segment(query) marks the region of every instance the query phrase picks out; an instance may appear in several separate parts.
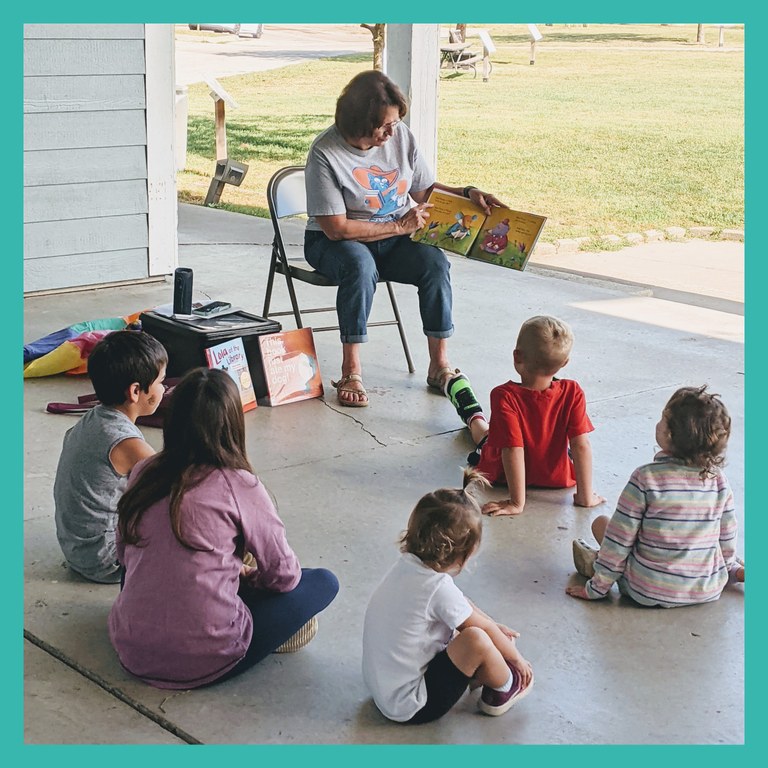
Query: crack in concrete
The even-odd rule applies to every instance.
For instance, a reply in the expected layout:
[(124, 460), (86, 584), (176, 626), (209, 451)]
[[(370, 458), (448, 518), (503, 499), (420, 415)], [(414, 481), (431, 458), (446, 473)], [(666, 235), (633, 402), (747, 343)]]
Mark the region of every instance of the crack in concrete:
[[(120, 689), (110, 683), (93, 671), (86, 668), (68, 656), (60, 650), (30, 632), (25, 628), (23, 632), (24, 638), (42, 650), (63, 663), (79, 674), (85, 677), (109, 694), (113, 696), (172, 735), (189, 744), (203, 744), (203, 743), (173, 723), (126, 694)], [(164, 703), (170, 697), (166, 697), (163, 702)]]
[(383, 447), (387, 447), (387, 444), (378, 439), (375, 434), (368, 430), (362, 422), (354, 417), (351, 413), (346, 412), (334, 407), (329, 403), (323, 399), (323, 402), (325, 406), (334, 412), (350, 419), (360, 426), (361, 430), (367, 434), (379, 445)]
[(591, 404), (610, 401), (658, 391), (671, 388), (672, 387), (678, 388), (687, 385), (684, 383), (679, 383), (677, 384), (665, 384), (643, 390), (624, 393), (602, 398), (587, 401)]

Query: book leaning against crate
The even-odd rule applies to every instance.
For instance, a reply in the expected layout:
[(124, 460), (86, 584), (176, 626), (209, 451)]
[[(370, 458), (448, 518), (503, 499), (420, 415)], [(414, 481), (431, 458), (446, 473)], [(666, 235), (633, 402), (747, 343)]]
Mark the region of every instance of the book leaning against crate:
[(287, 330), (259, 336), (258, 340), (267, 395), (264, 402), (271, 407), (313, 398), (321, 397), (324, 392), (314, 340), (312, 328), (306, 327), (299, 329)]
[(235, 382), (239, 390), (244, 413), (257, 407), (256, 395), (244, 347), (242, 337), (237, 337), (205, 349), (205, 353), (209, 368), (216, 368), (226, 371)]

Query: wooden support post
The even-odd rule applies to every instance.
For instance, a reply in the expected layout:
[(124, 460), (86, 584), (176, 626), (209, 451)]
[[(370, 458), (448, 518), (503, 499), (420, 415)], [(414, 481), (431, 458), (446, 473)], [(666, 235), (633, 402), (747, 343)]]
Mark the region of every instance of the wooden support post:
[(723, 48), (724, 44), (724, 27), (720, 25), (719, 30), (719, 41), (718, 46)]
[(535, 49), (536, 41), (532, 40), (530, 44), (530, 65), (534, 65), (535, 63)]
[(217, 160), (226, 160), (228, 156), (227, 153), (227, 145), (225, 115), (225, 101), (219, 98), (215, 100), (215, 128), (216, 156)]
[(385, 51), (385, 72), (402, 90), (409, 102), (409, 109), (405, 120), (416, 139), (420, 153), (439, 178), (437, 166), (437, 112), (440, 54), (439, 24), (388, 24)]

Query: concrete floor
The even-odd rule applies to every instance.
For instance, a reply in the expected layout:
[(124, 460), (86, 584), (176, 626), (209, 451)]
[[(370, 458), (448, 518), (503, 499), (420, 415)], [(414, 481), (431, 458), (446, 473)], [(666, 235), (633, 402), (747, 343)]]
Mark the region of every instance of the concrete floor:
[[(52, 484), (62, 437), (75, 418), (44, 413), (47, 401), (70, 401), (92, 388), (84, 377), (58, 376), (24, 381), (25, 495), (24, 523), (25, 735), (26, 743), (391, 744), (736, 744), (744, 742), (744, 589), (734, 587), (713, 604), (669, 611), (640, 608), (614, 593), (608, 601), (590, 604), (567, 597), (564, 587), (577, 579), (571, 560), (571, 539), (587, 535), (595, 511), (573, 508), (568, 490), (532, 491), (522, 517), (486, 520), (482, 550), (456, 582), (482, 609), (521, 632), (519, 647), (535, 668), (537, 686), (527, 700), (499, 719), (477, 713), (477, 692), (465, 696), (454, 710), (435, 724), (410, 729), (390, 723), (375, 710), (359, 671), (362, 618), (369, 593), (397, 555), (396, 539), (417, 499), (430, 489), (458, 484), (471, 440), (446, 400), (427, 391), (424, 382), (427, 360), (413, 288), (397, 289), (418, 372), (409, 376), (394, 328), (372, 329), (364, 360), (369, 409), (341, 409), (331, 397), (246, 413), (250, 459), (277, 499), (292, 544), (304, 565), (329, 567), (342, 583), (338, 598), (321, 616), (318, 637), (298, 654), (270, 657), (242, 677), (204, 690), (173, 693), (147, 687), (122, 671), (106, 634), (106, 617), (119, 587), (88, 584), (67, 570), (54, 535)], [(657, 245), (656, 254), (676, 247), (675, 258), (653, 262), (667, 276), (658, 280), (649, 272), (642, 286), (551, 270), (540, 260), (521, 273), (452, 257), (456, 333), (451, 342), (451, 361), (467, 373), (485, 404), (490, 388), (512, 376), (511, 352), (520, 322), (532, 314), (553, 313), (571, 322), (577, 339), (571, 361), (563, 373), (583, 384), (596, 430), (593, 435), (595, 489), (609, 499), (608, 513), (632, 470), (654, 455), (653, 428), (665, 401), (678, 386), (705, 382), (722, 395), (734, 419), (727, 469), (735, 493), (741, 528), (739, 550), (744, 549), (744, 381), (743, 302), (718, 298), (717, 275), (688, 302), (696, 254), (717, 248), (724, 270), (743, 269), (743, 244), (695, 242)], [(180, 208), (180, 264), (194, 268), (196, 298), (221, 298), (260, 314), (272, 231), (268, 221), (183, 204)], [(28, 342), (76, 321), (124, 314), (172, 301), (172, 284), (165, 282), (26, 298), (24, 338)], [(339, 370), (340, 350), (336, 333), (317, 333), (315, 339), (326, 387)], [(604, 255), (614, 264), (633, 261), (633, 249)], [(146, 438), (160, 449), (161, 431), (147, 427)], [(573, 269), (594, 274), (600, 266), (581, 267), (575, 254)], [(387, 304), (380, 297), (373, 308), (376, 317)], [(665, 299), (655, 296), (653, 285), (663, 286)]]

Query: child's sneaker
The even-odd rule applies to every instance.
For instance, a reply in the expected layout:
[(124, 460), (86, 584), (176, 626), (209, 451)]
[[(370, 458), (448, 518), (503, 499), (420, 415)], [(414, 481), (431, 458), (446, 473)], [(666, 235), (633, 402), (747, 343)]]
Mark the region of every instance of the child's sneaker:
[(529, 684), (525, 687), (522, 687), (516, 672), (507, 661), (513, 676), (513, 681), (510, 690), (506, 692), (502, 692), (494, 689), (488, 686), (483, 686), (480, 699), (478, 703), (480, 710), (486, 714), (493, 716), (500, 716), (510, 709), (515, 703), (527, 695), (533, 686), (534, 681), (532, 676)]
[(307, 645), (313, 639), (317, 632), (318, 626), (317, 618), (314, 616), (291, 637), (274, 651), (274, 653), (291, 653), (297, 651)]
[(480, 441), (473, 451), (467, 456), (467, 462), (469, 466), (474, 467), (478, 465), (480, 461), (481, 457), (482, 449), (488, 438), (487, 433)]
[(463, 374), (457, 373), (458, 374), (449, 379), (445, 387), (445, 393), (455, 408), (460, 418), (466, 425), (472, 417), (478, 414), (482, 414), (482, 408), (478, 402), (467, 377)]
[(585, 578), (589, 579), (594, 576), (594, 564), (598, 554), (599, 550), (591, 546), (582, 539), (573, 540), (572, 548), (574, 564), (578, 573)]

